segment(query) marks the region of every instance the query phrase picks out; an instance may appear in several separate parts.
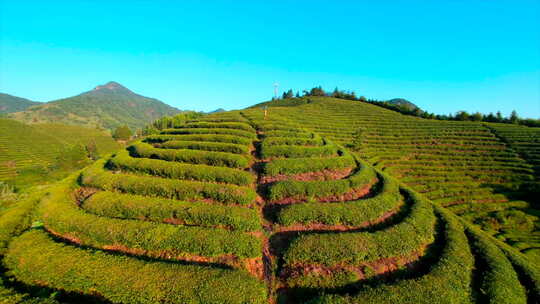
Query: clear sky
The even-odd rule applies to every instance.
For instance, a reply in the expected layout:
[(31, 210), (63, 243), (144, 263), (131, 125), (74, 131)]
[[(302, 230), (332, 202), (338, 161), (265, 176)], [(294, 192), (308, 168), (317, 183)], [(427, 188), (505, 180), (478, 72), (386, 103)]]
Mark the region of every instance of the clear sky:
[(337, 87), (354, 91), (369, 98), (384, 99), (403, 97), (432, 112), (444, 114), (461, 110), (487, 112), (500, 110), (506, 115), (515, 108), (522, 117), (540, 118), (540, 1), (455, 0), (449, 1), (177, 1), (170, 0), (138, 1), (60, 1), (0, 0), (0, 91), (38, 101), (46, 101), (75, 95), (113, 79), (140, 94), (160, 99), (181, 109), (205, 110), (241, 108), (272, 98), (274, 81), (280, 83), (280, 89), (302, 90), (318, 85), (330, 90)]

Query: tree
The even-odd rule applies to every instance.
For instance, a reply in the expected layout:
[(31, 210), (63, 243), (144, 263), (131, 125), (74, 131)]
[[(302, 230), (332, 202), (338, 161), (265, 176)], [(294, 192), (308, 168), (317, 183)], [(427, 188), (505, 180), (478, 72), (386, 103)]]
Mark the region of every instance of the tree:
[(325, 96), (325, 92), (322, 88), (321, 86), (317, 87), (312, 88), (310, 92), (310, 96)]
[(87, 155), (90, 159), (94, 160), (97, 160), (99, 157), (98, 149), (96, 144), (95, 140), (91, 140), (85, 147), (86, 149)]
[(470, 116), (466, 111), (460, 111), (456, 113), (455, 119), (459, 121), (465, 121), (469, 120)]
[(517, 124), (519, 122), (519, 118), (516, 111), (514, 109), (511, 113), (510, 119), (509, 119), (512, 124)]
[(117, 127), (113, 134), (113, 138), (114, 138), (117, 140), (128, 140), (131, 138), (132, 134), (132, 132), (127, 125), (125, 125), (123, 126)]
[(366, 102), (367, 100), (365, 96), (360, 96), (358, 100), (362, 102)]
[(299, 91), (297, 91), (295, 96), (296, 98), (300, 98), (300, 94)]
[(500, 111), (497, 111), (496, 116), (496, 122), (503, 122), (504, 120), (504, 119)]
[(284, 94), (284, 99), (287, 98), (292, 98), (294, 97), (294, 93), (293, 93), (292, 89), (290, 89), (285, 93)]
[(483, 115), (481, 113), (477, 112), (475, 113), (471, 116), (471, 118), (473, 121), (477, 121), (478, 122), (483, 120)]

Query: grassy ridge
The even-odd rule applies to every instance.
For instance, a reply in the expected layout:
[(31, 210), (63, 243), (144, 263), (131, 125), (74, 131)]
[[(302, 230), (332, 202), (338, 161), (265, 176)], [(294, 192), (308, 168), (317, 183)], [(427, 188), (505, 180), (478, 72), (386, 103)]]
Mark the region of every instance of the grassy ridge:
[(319, 203), (315, 202), (292, 204), (287, 206), (280, 210), (277, 216), (277, 223), (286, 226), (296, 224), (311, 224), (316, 223), (330, 225), (342, 225), (353, 226), (362, 225), (368, 222), (377, 220), (385, 214), (394, 210), (403, 204), (402, 199), (397, 182), (385, 175), (380, 175), (379, 178), (383, 184), (380, 192), (373, 197), (356, 201), (329, 203)]
[(248, 205), (254, 202), (256, 195), (255, 190), (245, 187), (226, 184), (218, 184), (170, 179), (126, 174), (115, 174), (103, 169), (104, 161), (99, 161), (90, 167), (85, 169), (81, 175), (81, 181), (83, 185), (94, 187), (105, 190), (111, 191), (115, 190), (127, 193), (182, 200), (187, 200), (194, 201), (203, 199), (207, 199), (226, 204), (231, 204)]
[(114, 303), (216, 303), (266, 303), (266, 291), (261, 283), (246, 273), (235, 270), (220, 269), (191, 265), (184, 265), (159, 262), (149, 262), (128, 257), (111, 255), (98, 251), (81, 249), (55, 242), (42, 231), (30, 231), (14, 241), (5, 260), (6, 265), (17, 279), (28, 284), (37, 284), (59, 289), (86, 294), (96, 294)]
[(177, 179), (213, 182), (219, 182), (240, 185), (247, 185), (251, 184), (255, 181), (255, 177), (248, 172), (230, 168), (222, 167), (217, 167), (205, 165), (198, 165), (170, 162), (156, 159), (138, 158), (131, 157), (127, 151), (121, 151), (107, 161), (107, 167), (113, 170), (122, 170), (127, 172), (142, 173), (163, 177)]
[(354, 189), (364, 186), (366, 186), (376, 178), (375, 172), (370, 168), (360, 164), (355, 173), (345, 179), (324, 181), (299, 181), (291, 180), (279, 181), (271, 185), (268, 190), (268, 198), (273, 201), (274, 201), (286, 198), (295, 198), (299, 199), (312, 198), (316, 199), (325, 197), (342, 195)]
[(41, 209), (42, 218), (45, 228), (83, 245), (99, 248), (126, 248), (126, 250), (141, 250), (152, 255), (161, 255), (165, 253), (175, 256), (194, 255), (213, 257), (228, 254), (232, 254), (241, 257), (255, 257), (260, 255), (260, 241), (254, 237), (240, 232), (206, 228), (185, 226), (177, 226), (152, 222), (118, 219), (102, 217), (87, 213), (78, 207), (70, 197), (70, 193), (74, 188), (73, 178), (63, 182), (52, 190), (50, 195), (43, 203)]
[(132, 145), (128, 148), (132, 156), (136, 157), (155, 158), (170, 161), (183, 162), (195, 164), (204, 164), (214, 166), (220, 166), (236, 168), (244, 168), (248, 166), (250, 160), (246, 156), (222, 152), (199, 151), (186, 149), (177, 150), (173, 149), (158, 149), (146, 143), (139, 142)]
[(231, 135), (203, 134), (196, 134), (174, 135), (159, 134), (157, 135), (150, 135), (145, 137), (144, 141), (152, 143), (161, 143), (169, 141), (194, 141), (213, 142), (217, 142), (239, 144), (248, 146), (252, 143), (251, 139), (243, 137)]
[(294, 241), (284, 254), (285, 264), (291, 266), (297, 264), (319, 265), (332, 266), (341, 264), (358, 265), (362, 263), (374, 261), (385, 258), (406, 256), (418, 250), (434, 241), (434, 233), (435, 217), (430, 203), (412, 194), (412, 203), (410, 215), (401, 222), (384, 230), (373, 232), (355, 232), (335, 234), (310, 234), (302, 236)]
[(245, 231), (252, 231), (259, 230), (261, 226), (261, 221), (255, 209), (232, 206), (218, 206), (202, 203), (185, 202), (166, 199), (150, 198), (142, 196), (103, 191), (94, 194), (81, 205), (85, 210), (96, 215), (106, 217), (128, 219), (143, 219), (156, 222), (179, 222), (183, 224), (192, 226), (215, 227), (225, 227), (231, 229)]

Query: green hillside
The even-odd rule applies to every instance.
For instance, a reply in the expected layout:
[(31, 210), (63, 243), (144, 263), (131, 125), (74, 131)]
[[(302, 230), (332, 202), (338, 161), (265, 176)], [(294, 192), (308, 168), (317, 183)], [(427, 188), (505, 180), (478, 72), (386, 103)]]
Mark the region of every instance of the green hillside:
[[(535, 180), (533, 168), (501, 136), (482, 124), (443, 123), (407, 117), (366, 103), (321, 98), (297, 107), (270, 107), (266, 114), (259, 108), (214, 114), (174, 125), (144, 138), (46, 189), (47, 195), (36, 194), (0, 213), (0, 254), (3, 258), (0, 293), (10, 303), (245, 303), (536, 303), (540, 296), (540, 266), (533, 253), (534, 239), (523, 240), (526, 246), (509, 246), (508, 230), (482, 232), (465, 215), (500, 211), (533, 214), (528, 202), (513, 201), (510, 197), (527, 194), (519, 185)], [(487, 189), (481, 201), (460, 198), (474, 196), (474, 189)], [(388, 148), (378, 142), (388, 141)]]
[(69, 126), (57, 124), (41, 124), (27, 125), (11, 119), (0, 119), (0, 181), (11, 181), (22, 186), (35, 182), (44, 181), (49, 178), (51, 173), (58, 167), (62, 167), (61, 162), (71, 155), (76, 154), (78, 149), (82, 149), (85, 154), (85, 147), (95, 145), (98, 154), (104, 155), (116, 151), (120, 147), (107, 132), (75, 126)]
[(8, 94), (0, 93), (0, 114), (5, 114), (15, 112), (23, 111), (32, 106), (41, 104), (43, 103), (33, 101), (26, 99), (14, 96)]
[[(366, 103), (323, 97), (309, 97), (309, 103), (293, 107), (281, 107), (280, 101), (266, 104), (272, 114), (291, 120), (334, 141), (345, 145), (356, 151), (358, 156), (380, 169), (399, 179), (440, 206), (446, 207), (463, 216), (499, 238), (536, 257), (540, 244), (540, 220), (538, 196), (531, 195), (531, 184), (537, 184), (539, 180), (534, 170), (538, 166), (534, 148), (538, 143), (538, 129), (525, 127), (500, 124), (489, 126), (481, 123), (427, 120), (404, 115)], [(516, 137), (504, 140), (501, 134), (507, 129), (506, 135)]]
[(142, 128), (149, 123), (163, 116), (176, 114), (180, 111), (156, 99), (146, 97), (136, 94), (116, 82), (110, 82), (104, 85), (98, 86), (91, 91), (72, 97), (48, 102), (25, 111), (9, 114), (9, 117), (26, 123), (58, 123), (82, 126), (93, 128), (100, 127), (111, 130), (119, 126), (127, 125), (133, 130)]

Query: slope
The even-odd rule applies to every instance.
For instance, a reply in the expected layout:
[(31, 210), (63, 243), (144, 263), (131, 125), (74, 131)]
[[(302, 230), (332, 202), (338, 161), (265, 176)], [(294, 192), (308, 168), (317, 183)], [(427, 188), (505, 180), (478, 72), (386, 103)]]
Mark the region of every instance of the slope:
[[(29, 301), (56, 303), (434, 303), (534, 303), (540, 294), (540, 273), (537, 264), (515, 250), (480, 231), (364, 161), (344, 147), (272, 111), (265, 117), (260, 109), (210, 115), (196, 121), (179, 124), (143, 139), (108, 159), (96, 163), (49, 189), (48, 195), (28, 200), (0, 215), (0, 255), (4, 255), (5, 281), (0, 283), (0, 294)], [(37, 207), (37, 223), (30, 229), (30, 211)]]
[(110, 153), (118, 149), (119, 145), (115, 142), (109, 134), (103, 131), (74, 126), (68, 126), (57, 124), (43, 124), (27, 125), (17, 121), (9, 119), (0, 119), (0, 181), (4, 181), (22, 178), (23, 175), (38, 175), (46, 174), (51, 168), (51, 166), (59, 165), (58, 162), (70, 149), (79, 144), (84, 147), (95, 144), (98, 154), (103, 154)]
[(115, 82), (110, 82), (106, 84), (98, 86), (92, 90), (76, 96), (49, 102), (29, 109), (25, 111), (9, 114), (9, 117), (27, 123), (43, 123), (52, 122), (90, 127), (101, 127), (111, 130), (122, 125), (127, 125), (133, 130), (141, 128), (154, 120), (164, 116), (176, 114), (180, 111), (156, 99), (145, 97), (135, 93)]
[(41, 103), (18, 97), (3, 93), (0, 93), (0, 114), (5, 114), (15, 112), (23, 111), (32, 106), (36, 105), (40, 105)]
[[(540, 223), (537, 202), (531, 200), (529, 185), (535, 181), (534, 162), (520, 154), (491, 129), (480, 123), (468, 122), (452, 122), (429, 120), (407, 116), (373, 105), (359, 102), (323, 97), (310, 97), (308, 102), (296, 102), (298, 106), (289, 106), (293, 101), (288, 102), (286, 107), (281, 107), (281, 101), (264, 104), (271, 107), (267, 112), (290, 120), (334, 141), (351, 147), (366, 161), (397, 178), (441, 206), (446, 207), (480, 226), (485, 230), (525, 252), (536, 255), (536, 248), (540, 248)], [(519, 148), (532, 151), (528, 155), (534, 155), (532, 142), (536, 141), (534, 133), (525, 133), (531, 128), (521, 127), (522, 139), (531, 144), (520, 143)]]

